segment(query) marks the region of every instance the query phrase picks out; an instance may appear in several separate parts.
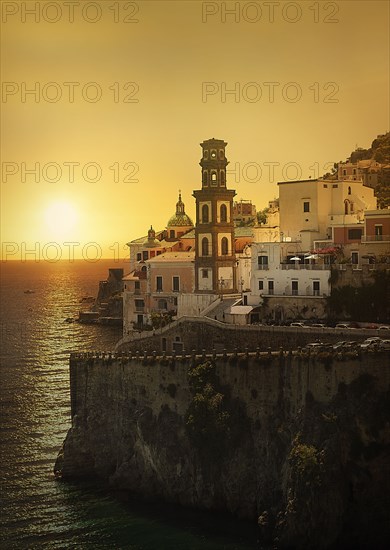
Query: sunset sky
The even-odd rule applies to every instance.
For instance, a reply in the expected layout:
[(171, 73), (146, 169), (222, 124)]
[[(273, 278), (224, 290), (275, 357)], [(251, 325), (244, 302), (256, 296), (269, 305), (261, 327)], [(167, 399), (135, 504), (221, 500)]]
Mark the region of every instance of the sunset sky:
[[(277, 195), (277, 180), (322, 176), (328, 163), (345, 159), (356, 146), (369, 147), (376, 135), (389, 131), (389, 11), (387, 1), (272, 2), (273, 14), (266, 2), (139, 1), (135, 2), (2, 2), (2, 128), (1, 235), (7, 259), (21, 259), (24, 250), (55, 241), (59, 246), (45, 249), (48, 256), (67, 259), (70, 248), (63, 243), (74, 242), (75, 257), (82, 257), (90, 242), (97, 243), (104, 257), (125, 256), (124, 243), (146, 234), (149, 225), (160, 231), (174, 212), (179, 188), (188, 213), (195, 220), (193, 190), (200, 187), (200, 141), (214, 137), (228, 141), (227, 156), (230, 162), (227, 185), (237, 191), (237, 199), (251, 199), (260, 210)], [(36, 165), (38, 169), (36, 176), (28, 172)]]

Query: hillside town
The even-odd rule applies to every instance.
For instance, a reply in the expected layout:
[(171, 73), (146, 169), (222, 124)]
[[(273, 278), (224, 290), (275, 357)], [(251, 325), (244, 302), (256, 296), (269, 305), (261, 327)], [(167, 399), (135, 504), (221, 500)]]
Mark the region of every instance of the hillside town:
[(390, 226), (388, 141), (390, 133), (375, 139), (372, 145), (379, 144), (375, 150), (357, 149), (347, 161), (336, 164), (332, 173), (316, 179), (278, 182), (278, 196), (259, 212), (251, 199), (236, 199), (236, 190), (230, 189), (226, 178), (226, 141), (212, 138), (201, 143), (200, 185), (186, 201), (196, 200), (196, 217), (194, 221), (187, 215), (182, 193), (179, 189), (175, 210), (164, 229), (155, 230), (152, 219), (144, 235), (128, 243), (130, 262), (127, 273), (117, 268), (110, 269), (108, 279), (100, 282), (98, 299), (91, 311), (80, 312), (80, 321), (123, 325), (123, 336), (128, 339), (135, 333), (153, 330), (185, 316), (203, 317), (237, 325), (260, 324), (288, 325), (292, 322), (311, 324), (333, 324), (338, 321), (359, 321), (368, 326), (374, 322), (386, 323), (390, 316), (389, 303), (387, 299), (390, 262)]

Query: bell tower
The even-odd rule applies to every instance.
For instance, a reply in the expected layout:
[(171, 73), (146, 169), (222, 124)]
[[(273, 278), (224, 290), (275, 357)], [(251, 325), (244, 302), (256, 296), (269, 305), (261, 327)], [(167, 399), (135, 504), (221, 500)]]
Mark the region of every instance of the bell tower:
[(202, 148), (201, 171), (202, 188), (193, 192), (196, 202), (195, 253), (195, 292), (202, 293), (223, 294), (236, 292), (236, 267), (233, 212), (233, 199), (236, 193), (226, 188), (226, 168), (228, 164), (225, 153), (227, 142), (213, 138), (200, 143)]

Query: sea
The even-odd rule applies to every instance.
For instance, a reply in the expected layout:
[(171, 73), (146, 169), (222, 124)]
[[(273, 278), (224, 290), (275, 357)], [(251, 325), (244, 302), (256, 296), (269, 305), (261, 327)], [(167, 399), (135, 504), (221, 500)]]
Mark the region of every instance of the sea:
[(207, 513), (144, 503), (112, 493), (105, 487), (83, 483), (73, 484), (57, 480), (53, 473), (54, 463), (70, 425), (69, 355), (72, 351), (111, 350), (121, 335), (121, 327), (86, 325), (69, 321), (78, 317), (84, 297), (97, 295), (99, 281), (107, 278), (109, 267), (124, 267), (126, 274), (126, 265), (108, 260), (93, 262), (75, 260), (54, 262), (14, 261), (1, 262), (0, 327), (1, 357), (0, 380), (0, 467), (1, 473), (0, 548), (5, 550), (40, 549), (78, 549), (181, 550), (240, 550), (257, 549), (255, 526)]

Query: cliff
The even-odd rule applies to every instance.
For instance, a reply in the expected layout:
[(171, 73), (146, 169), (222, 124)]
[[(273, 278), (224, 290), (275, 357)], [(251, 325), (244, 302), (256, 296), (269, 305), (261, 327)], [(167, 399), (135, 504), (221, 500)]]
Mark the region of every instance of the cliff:
[(72, 425), (56, 463), (56, 473), (64, 479), (95, 477), (148, 499), (158, 499), (198, 508), (226, 511), (239, 517), (257, 520), (263, 548), (381, 548), (389, 538), (390, 481), (390, 431), (388, 354), (344, 355), (320, 355), (315, 358), (299, 353), (281, 353), (265, 353), (161, 358), (150, 356), (72, 355), (71, 360), (71, 387)]

